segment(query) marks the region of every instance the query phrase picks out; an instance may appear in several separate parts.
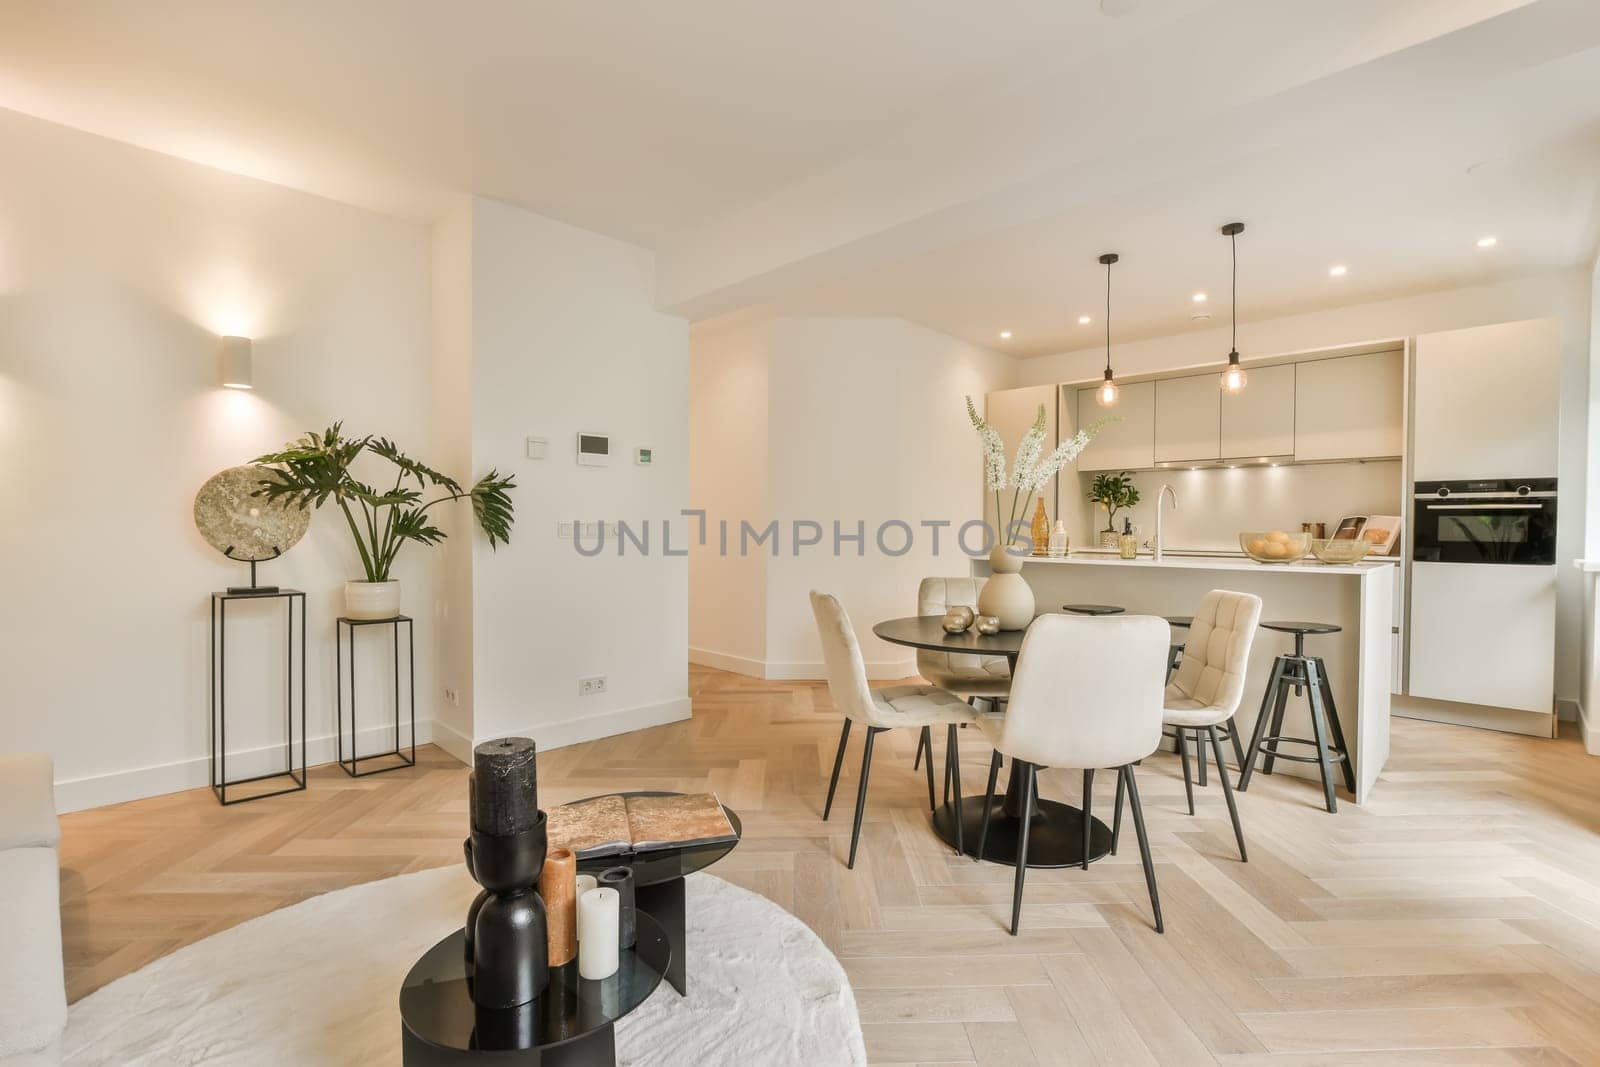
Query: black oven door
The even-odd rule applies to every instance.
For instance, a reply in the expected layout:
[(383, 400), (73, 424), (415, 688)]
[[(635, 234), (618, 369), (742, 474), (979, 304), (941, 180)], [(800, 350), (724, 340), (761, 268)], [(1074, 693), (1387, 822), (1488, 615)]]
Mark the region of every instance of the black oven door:
[(1556, 563), (1556, 502), (1554, 498), (1505, 497), (1467, 501), (1458, 499), (1417, 497), (1415, 511), (1414, 560), (1447, 563), (1549, 565)]

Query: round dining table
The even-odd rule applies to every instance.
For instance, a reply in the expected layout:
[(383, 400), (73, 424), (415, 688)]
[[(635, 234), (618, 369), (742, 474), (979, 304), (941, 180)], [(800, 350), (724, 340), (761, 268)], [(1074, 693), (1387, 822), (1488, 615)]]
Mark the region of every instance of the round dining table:
[[(966, 854), (976, 856), (985, 811), (989, 812), (991, 821), (986, 848), (980, 858), (1011, 865), (1016, 863), (1022, 806), (1020, 776), (1014, 759), (1004, 794), (969, 795), (963, 787), (960, 811), (948, 799), (933, 812), (932, 820), (936, 834), (953, 848), (957, 841), (956, 820), (960, 818)], [(992, 635), (979, 634), (974, 627), (955, 635), (944, 631), (941, 616), (915, 616), (882, 621), (873, 627), (873, 633), (884, 641), (921, 650), (1006, 657), (1014, 674), (1026, 631), (1001, 631)], [(1029, 829), (1028, 868), (1056, 868), (1083, 864), (1083, 812), (1079, 807), (1035, 796)], [(1091, 817), (1090, 862), (1110, 853), (1113, 832), (1100, 820)]]

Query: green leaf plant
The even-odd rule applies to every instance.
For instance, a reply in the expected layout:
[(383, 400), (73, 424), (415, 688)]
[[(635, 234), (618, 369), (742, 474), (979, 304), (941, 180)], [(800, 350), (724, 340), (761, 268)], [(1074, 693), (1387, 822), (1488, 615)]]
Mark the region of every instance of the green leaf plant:
[(1115, 515), (1119, 510), (1137, 505), (1141, 499), (1139, 490), (1134, 483), (1132, 472), (1124, 471), (1116, 474), (1102, 473), (1094, 478), (1088, 498), (1108, 512), (1108, 523), (1106, 530), (1115, 532)]
[[(447, 502), (469, 498), (476, 521), (493, 549), (500, 543), (508, 543), (513, 520), (513, 504), (507, 491), (516, 487), (512, 477), (492, 471), (466, 490), (456, 480), (405, 455), (387, 437), (344, 437), (341, 423), (336, 422), (323, 433), (309, 432), (277, 452), (257, 457), (253, 462), (270, 470), (255, 493), (274, 503), (319, 509), (331, 499), (339, 506), (354, 540), (368, 582), (387, 581), (400, 548), (409, 541), (432, 546), (444, 540), (447, 535), (430, 521), (428, 510)], [(356, 479), (350, 468), (364, 452), (382, 458), (398, 470), (393, 486), (384, 493)], [(423, 501), (430, 489), (439, 491), (433, 500)]]

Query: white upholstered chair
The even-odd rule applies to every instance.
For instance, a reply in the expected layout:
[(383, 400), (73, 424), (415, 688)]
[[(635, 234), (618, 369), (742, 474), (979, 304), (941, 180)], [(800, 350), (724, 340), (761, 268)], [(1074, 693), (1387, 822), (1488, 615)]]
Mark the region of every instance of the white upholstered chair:
[[(1237, 730), (1232, 723), (1244, 693), (1249, 656), (1262, 611), (1262, 600), (1255, 595), (1214, 589), (1205, 595), (1195, 613), (1177, 671), (1165, 688), (1163, 725), (1173, 729), (1183, 767), (1189, 814), (1195, 814), (1194, 799), (1185, 735), (1192, 735), (1203, 767), (1205, 756), (1204, 740), (1210, 743), (1242, 860), (1247, 860), (1247, 853), (1221, 743), (1219, 727), (1226, 723), (1237, 745)], [(1121, 794), (1119, 789), (1116, 811), (1120, 817)]]
[[(1095, 769), (1115, 768), (1130, 799), (1157, 931), (1164, 930), (1150, 851), (1132, 765), (1155, 751), (1161, 741), (1162, 693), (1169, 650), (1169, 628), (1160, 617), (1123, 615), (1099, 618), (1049, 614), (1038, 617), (1027, 631), (1020, 653), (1005, 714), (982, 715), (977, 722), (996, 749), (990, 767), (988, 794), (993, 795), (1002, 756), (1015, 760), (1022, 802), (1010, 933), (1018, 933), (1037, 769), (1041, 766), (1084, 770), (1084, 865), (1087, 869), (1091, 820), (1088, 801)], [(976, 855), (983, 856), (988, 829), (988, 807)]]
[[(918, 673), (930, 683), (960, 696), (972, 703), (975, 698), (996, 702), (1006, 697), (1010, 687), (1010, 665), (1006, 657), (917, 650)], [(922, 616), (943, 616), (950, 607), (965, 606), (976, 611), (979, 597), (987, 580), (982, 577), (928, 577), (919, 584), (917, 615)], [(926, 727), (919, 742), (914, 770), (925, 752), (932, 758), (932, 739)], [(944, 793), (947, 801), (951, 785), (951, 763), (947, 756)], [(930, 770), (930, 806), (933, 801)]]
[[(812, 590), (810, 598), (826, 665), (828, 687), (834, 706), (845, 716), (822, 819), (827, 820), (830, 812), (852, 723), (859, 721), (867, 728), (848, 864), (853, 869), (858, 846), (875, 736), (884, 730), (903, 727), (919, 729), (945, 725), (951, 733), (950, 759), (955, 759), (953, 732), (959, 725), (973, 721), (974, 711), (958, 696), (938, 687), (915, 685), (870, 689), (858, 642), (846, 612), (835, 597)], [(964, 851), (957, 818), (957, 853)], [(959, 774), (957, 770), (956, 811), (960, 811)], [(932, 788), (930, 756), (929, 773), (930, 801)]]
[(0, 754), (0, 1063), (10, 1067), (38, 1067), (59, 1062), (59, 1040), (67, 1019), (60, 918), (58, 845), (60, 833), (54, 805), (52, 763), (46, 755)]

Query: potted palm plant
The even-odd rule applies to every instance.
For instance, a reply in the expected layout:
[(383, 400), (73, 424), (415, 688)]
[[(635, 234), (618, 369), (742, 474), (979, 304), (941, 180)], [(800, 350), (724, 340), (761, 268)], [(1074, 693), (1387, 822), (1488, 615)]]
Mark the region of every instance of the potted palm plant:
[[(321, 434), (309, 432), (282, 450), (253, 460), (270, 471), (255, 495), (302, 508), (319, 508), (332, 499), (342, 512), (362, 563), (366, 578), (345, 583), (346, 616), (357, 619), (388, 619), (400, 613), (400, 585), (389, 576), (401, 547), (410, 541), (431, 546), (445, 539), (446, 534), (431, 522), (428, 511), (442, 503), (470, 499), (474, 517), (493, 547), (509, 541), (514, 509), (507, 491), (515, 487), (513, 479), (492, 470), (468, 490), (452, 478), (406, 456), (386, 437), (345, 437), (338, 421)], [(381, 458), (397, 469), (393, 486), (384, 492), (357, 479), (350, 468), (364, 452)], [(425, 503), (423, 497), (431, 489), (439, 492)]]
[(1105, 473), (1097, 475), (1092, 484), (1088, 499), (1098, 505), (1108, 513), (1107, 527), (1099, 533), (1099, 541), (1102, 547), (1116, 548), (1118, 534), (1114, 520), (1116, 513), (1120, 510), (1137, 505), (1140, 501), (1140, 491), (1134, 483), (1132, 472), (1123, 471), (1115, 474)]

